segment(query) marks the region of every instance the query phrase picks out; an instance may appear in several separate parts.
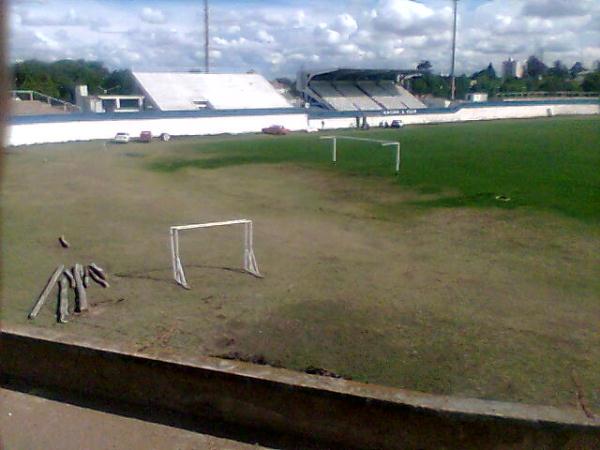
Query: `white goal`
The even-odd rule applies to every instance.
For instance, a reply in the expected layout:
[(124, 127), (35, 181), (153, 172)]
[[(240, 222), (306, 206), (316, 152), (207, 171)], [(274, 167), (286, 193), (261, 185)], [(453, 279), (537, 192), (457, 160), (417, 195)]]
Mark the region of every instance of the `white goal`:
[(189, 286), (186, 279), (181, 260), (179, 246), (179, 232), (182, 231), (223, 226), (240, 225), (244, 225), (244, 240), (243, 263), (243, 269), (254, 276), (263, 278), (259, 271), (254, 253), (253, 244), (253, 224), (251, 220), (247, 219), (240, 219), (227, 221), (175, 226), (170, 227), (171, 254), (172, 260), (173, 275), (176, 282), (183, 287), (189, 289)]
[(400, 150), (400, 142), (396, 141), (388, 141), (373, 139), (356, 137), (348, 136), (323, 136), (319, 139), (332, 140), (332, 161), (335, 165), (337, 162), (337, 140), (350, 140), (377, 143), (384, 147), (391, 146), (396, 147), (395, 172), (399, 174), (400, 168), (401, 157)]

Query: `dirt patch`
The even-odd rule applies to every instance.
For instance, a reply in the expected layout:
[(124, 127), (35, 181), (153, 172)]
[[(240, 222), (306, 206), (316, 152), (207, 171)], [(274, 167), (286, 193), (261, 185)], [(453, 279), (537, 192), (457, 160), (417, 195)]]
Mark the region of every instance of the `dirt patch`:
[(240, 361), (245, 362), (261, 365), (267, 365), (273, 367), (283, 367), (280, 361), (271, 361), (267, 359), (264, 355), (256, 355), (248, 354), (234, 351), (223, 354), (215, 355), (210, 355), (210, 356), (219, 358), (223, 359)]
[(337, 378), (341, 379), (342, 378), (351, 380), (350, 379), (352, 378), (344, 377), (326, 369), (316, 367), (312, 366), (309, 366), (303, 371), (309, 374), (324, 376), (333, 378)]

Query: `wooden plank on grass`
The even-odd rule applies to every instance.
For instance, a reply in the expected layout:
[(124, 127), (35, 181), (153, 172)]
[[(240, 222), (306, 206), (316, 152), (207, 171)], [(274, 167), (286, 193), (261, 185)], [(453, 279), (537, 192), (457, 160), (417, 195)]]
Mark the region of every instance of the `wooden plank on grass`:
[(88, 305), (86, 293), (82, 278), (83, 268), (81, 264), (76, 264), (73, 270), (73, 274), (75, 279), (76, 285), (76, 293), (75, 308), (76, 312), (82, 312), (88, 310)]
[(94, 263), (92, 262), (88, 267), (90, 271), (90, 273), (94, 273), (99, 277), (106, 281), (107, 277), (104, 270), (100, 267)]
[(68, 277), (63, 273), (59, 280), (59, 293), (57, 313), (57, 321), (60, 323), (67, 323), (66, 317), (68, 314), (68, 292), (70, 285)]
[(84, 288), (88, 288), (90, 284), (90, 278), (88, 268), (87, 266), (82, 266), (82, 277)]
[(105, 288), (109, 287), (109, 283), (103, 279), (90, 267), (88, 267), (88, 272), (92, 279), (98, 284)]
[(76, 287), (75, 279), (72, 273), (69, 269), (65, 269), (63, 273), (68, 279), (70, 284), (70, 288), (75, 289)]
[(50, 293), (64, 269), (64, 265), (58, 266), (53, 274), (48, 281), (44, 289), (38, 298), (34, 306), (28, 316), (29, 319), (34, 319), (38, 314), (49, 293)]

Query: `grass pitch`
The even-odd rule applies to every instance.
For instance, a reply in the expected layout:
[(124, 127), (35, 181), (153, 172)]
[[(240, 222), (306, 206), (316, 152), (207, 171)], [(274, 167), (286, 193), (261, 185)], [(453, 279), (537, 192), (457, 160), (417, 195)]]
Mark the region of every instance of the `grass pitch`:
[[(54, 328), (68, 335), (102, 337), (144, 352), (167, 356), (173, 347), (210, 355), (232, 353), (258, 355), (289, 368), (321, 367), (358, 380), (434, 392), (497, 399), (577, 406), (577, 383), (592, 407), (600, 410), (600, 199), (600, 119), (596, 117), (493, 122), (413, 127), (400, 130), (338, 131), (334, 133), (402, 141), (401, 175), (393, 175), (394, 152), (374, 144), (339, 142), (337, 166), (330, 165), (330, 143), (318, 140), (319, 134), (295, 134), (285, 137), (258, 136), (187, 138), (166, 143), (111, 145), (97, 142), (17, 148), (5, 157), (3, 187), (3, 321)], [(55, 264), (93, 261), (108, 269), (112, 288), (90, 290), (91, 311), (63, 325), (55, 325), (49, 305), (34, 323), (25, 317)], [(264, 281), (230, 270), (241, 266), (242, 230), (215, 230), (185, 234), (182, 239), (183, 260), (192, 291), (177, 288), (171, 277), (168, 226), (245, 217), (254, 219), (256, 254)], [(62, 234), (73, 244), (69, 251), (59, 247), (55, 239)], [(511, 201), (497, 201), (498, 194)]]

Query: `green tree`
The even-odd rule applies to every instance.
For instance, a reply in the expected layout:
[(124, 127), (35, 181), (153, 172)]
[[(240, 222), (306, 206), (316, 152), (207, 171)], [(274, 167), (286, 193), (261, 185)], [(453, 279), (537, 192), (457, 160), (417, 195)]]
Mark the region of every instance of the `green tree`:
[(558, 60), (554, 62), (553, 67), (548, 70), (548, 75), (555, 77), (559, 79), (564, 79), (568, 77), (569, 75), (569, 71), (567, 67), (559, 60)]
[(597, 71), (586, 75), (582, 84), (583, 90), (587, 92), (600, 92), (600, 71)]
[[(19, 63), (13, 64), (10, 68), (13, 76), (14, 88), (19, 89), (35, 90), (47, 95), (73, 102), (75, 86), (79, 84), (86, 84), (91, 95), (103, 92), (101, 86), (110, 73), (101, 62), (78, 60), (62, 60), (50, 63), (33, 60), (29, 60)], [(132, 89), (131, 85), (126, 89)]]
[(136, 90), (136, 83), (130, 70), (115, 70), (102, 80), (101, 90), (115, 94), (133, 94)]
[(416, 70), (425, 73), (430, 73), (432, 68), (432, 64), (427, 60), (422, 60), (417, 66)]
[(570, 74), (572, 78), (576, 78), (578, 74), (586, 70), (584, 66), (581, 62), (576, 62), (571, 68), (569, 71)]
[(529, 77), (534, 78), (538, 78), (546, 73), (547, 67), (543, 62), (534, 55), (533, 55), (528, 58), (527, 63), (527, 73)]

